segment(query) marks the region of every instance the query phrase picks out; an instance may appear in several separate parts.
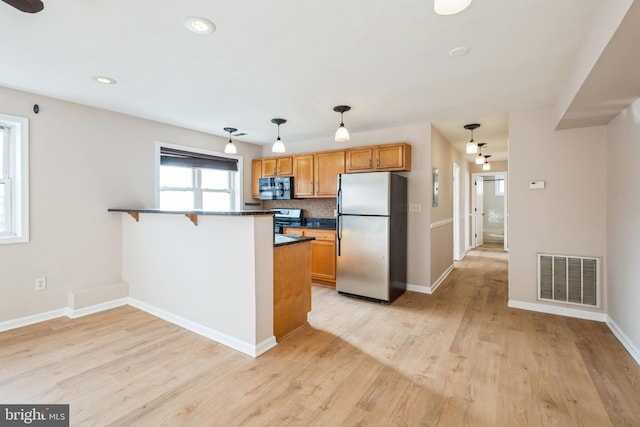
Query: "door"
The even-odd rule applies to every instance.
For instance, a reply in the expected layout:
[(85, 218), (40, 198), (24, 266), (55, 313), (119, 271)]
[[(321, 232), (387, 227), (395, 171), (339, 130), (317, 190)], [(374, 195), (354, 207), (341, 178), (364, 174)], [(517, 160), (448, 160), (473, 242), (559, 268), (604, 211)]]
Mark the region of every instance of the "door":
[(388, 172), (375, 172), (373, 173), (343, 174), (339, 177), (340, 183), (340, 188), (338, 197), (339, 209), (339, 213), (345, 214), (366, 215), (390, 215), (390, 200), (389, 193), (391, 182), (391, 174)]
[(336, 152), (315, 153), (314, 174), (316, 183), (315, 194), (316, 197), (331, 197), (335, 198), (337, 195), (337, 181), (338, 175), (345, 172), (345, 151), (338, 151)]
[(460, 211), (460, 166), (454, 162), (453, 165), (453, 260), (461, 260), (463, 256), (461, 237), (461, 223), (462, 217)]
[(336, 287), (338, 291), (381, 300), (389, 300), (389, 237), (390, 217), (340, 216), (339, 247), (337, 261)]
[(312, 197), (314, 194), (314, 154), (310, 154), (306, 155), (295, 156), (293, 159), (295, 197)]
[(475, 213), (474, 217), (475, 231), (475, 245), (476, 247), (484, 245), (483, 236), (484, 210), (484, 178), (481, 176), (477, 176), (475, 184)]

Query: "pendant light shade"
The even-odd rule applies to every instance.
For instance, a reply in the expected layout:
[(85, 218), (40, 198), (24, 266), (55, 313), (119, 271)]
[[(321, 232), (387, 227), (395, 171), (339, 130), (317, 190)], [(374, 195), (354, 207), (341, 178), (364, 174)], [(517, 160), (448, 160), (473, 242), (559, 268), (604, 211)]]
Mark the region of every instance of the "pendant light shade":
[(286, 120), (281, 118), (275, 118), (271, 120), (271, 122), (277, 125), (277, 138), (272, 147), (272, 152), (277, 153), (283, 153), (285, 152), (285, 148), (284, 144), (281, 139), (279, 133), (279, 128), (281, 124), (286, 123)]
[(468, 124), (464, 126), (464, 128), (471, 131), (471, 136), (470, 141), (466, 143), (466, 154), (476, 154), (478, 151), (478, 147), (477, 143), (475, 143), (473, 136), (473, 130), (477, 129), (481, 125), (476, 123), (475, 123), (473, 124)]
[(341, 121), (335, 135), (335, 142), (346, 142), (350, 140), (350, 136), (348, 131), (344, 125), (343, 118), (343, 113), (350, 110), (351, 106), (341, 105), (333, 108), (334, 111), (341, 113)]
[(475, 159), (475, 164), (479, 165), (483, 165), (485, 163), (485, 159), (483, 155), (482, 154), (482, 148), (487, 144), (485, 143), (478, 143), (478, 153)]
[(483, 171), (487, 171), (491, 170), (491, 168), (490, 164), (488, 160), (491, 156), (492, 155), (485, 155), (484, 157), (485, 161), (482, 169)]
[(237, 131), (237, 128), (225, 127), (224, 130), (229, 133), (229, 138), (228, 142), (225, 146), (224, 151), (227, 154), (235, 154), (237, 153), (237, 149), (232, 141), (231, 135), (232, 133)]
[(442, 15), (452, 15), (460, 12), (467, 8), (471, 4), (471, 0), (434, 0), (434, 9), (437, 14)]

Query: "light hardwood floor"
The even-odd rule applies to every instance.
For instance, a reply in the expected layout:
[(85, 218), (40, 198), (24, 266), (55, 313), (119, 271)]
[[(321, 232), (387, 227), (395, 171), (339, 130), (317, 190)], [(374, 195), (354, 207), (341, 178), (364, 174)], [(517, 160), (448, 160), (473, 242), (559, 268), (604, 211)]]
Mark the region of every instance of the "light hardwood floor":
[(433, 296), (408, 292), (389, 306), (338, 296), (332, 288), (313, 288), (313, 307), (308, 326), (283, 340), (277, 347), (256, 360), (128, 306), (74, 320), (59, 319), (0, 334), (0, 403), (70, 403), (72, 426), (233, 426), (246, 425), (265, 426), (302, 425), (325, 426), (636, 426), (640, 425), (640, 369), (604, 324), (506, 308), (507, 257), (499, 248), (472, 250)]

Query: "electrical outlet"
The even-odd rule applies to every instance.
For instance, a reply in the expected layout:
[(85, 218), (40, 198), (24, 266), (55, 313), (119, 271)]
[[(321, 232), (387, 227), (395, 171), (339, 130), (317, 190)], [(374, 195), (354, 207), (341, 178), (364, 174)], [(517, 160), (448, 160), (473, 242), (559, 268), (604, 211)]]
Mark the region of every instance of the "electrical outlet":
[(411, 212), (420, 213), (422, 210), (422, 205), (420, 204), (409, 204), (409, 212)]
[(44, 278), (39, 278), (35, 279), (35, 290), (37, 291), (46, 289), (46, 277), (42, 277)]

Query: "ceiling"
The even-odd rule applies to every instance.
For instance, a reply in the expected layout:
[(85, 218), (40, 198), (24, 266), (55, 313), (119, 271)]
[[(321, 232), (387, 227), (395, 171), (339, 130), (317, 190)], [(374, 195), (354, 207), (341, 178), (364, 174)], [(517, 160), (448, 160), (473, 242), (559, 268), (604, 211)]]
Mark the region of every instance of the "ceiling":
[[(276, 116), (287, 119), (280, 132), (285, 143), (326, 136), (329, 145), (341, 116), (332, 107), (345, 103), (353, 108), (344, 115), (345, 124), (353, 132), (431, 121), (459, 150), (470, 137), (463, 125), (474, 121), (483, 125), (473, 133), (476, 141), (489, 143), (483, 153), (494, 155), (494, 160), (506, 159), (508, 111), (552, 104), (580, 41), (588, 31), (598, 0), (474, 0), (469, 8), (454, 16), (435, 15), (432, 0), (325, 0), (318, 2), (275, 0), (214, 1), (210, 0), (44, 0), (44, 11), (27, 15), (0, 2), (0, 30), (4, 58), (0, 63), (0, 85), (224, 136), (227, 125), (247, 134), (236, 139), (257, 144), (273, 143), (277, 128), (269, 121)], [(188, 31), (183, 24), (185, 16), (208, 17), (218, 27), (213, 34), (201, 35)], [(102, 85), (91, 79), (99, 74), (117, 79), (117, 85)], [(466, 56), (450, 57), (449, 50), (462, 46), (470, 49)]]

